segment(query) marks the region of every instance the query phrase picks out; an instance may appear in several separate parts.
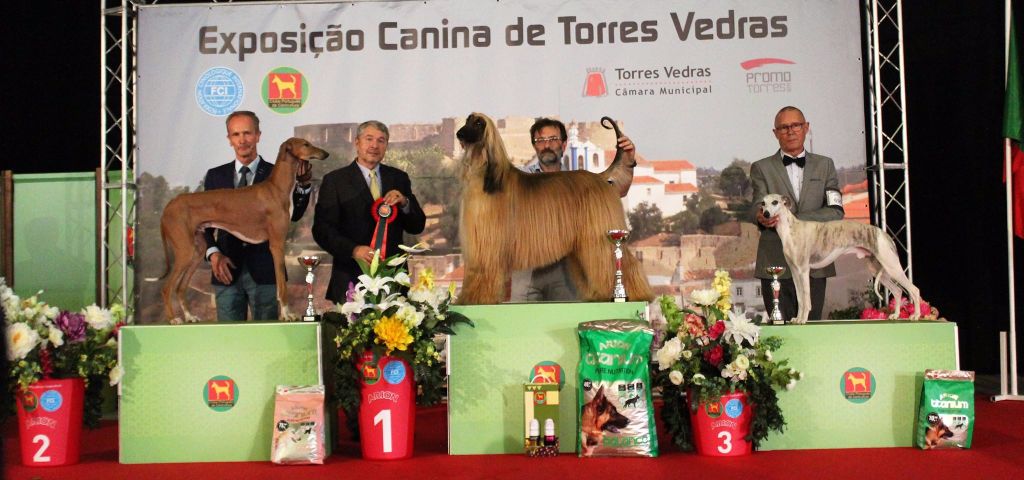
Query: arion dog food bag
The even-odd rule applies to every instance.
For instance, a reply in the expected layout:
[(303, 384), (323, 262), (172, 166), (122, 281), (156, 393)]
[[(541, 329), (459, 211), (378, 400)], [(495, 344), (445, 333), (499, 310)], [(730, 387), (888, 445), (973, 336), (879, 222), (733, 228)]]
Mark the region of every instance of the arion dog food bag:
[(601, 320), (581, 323), (578, 327), (580, 358), (578, 366), (578, 451), (580, 456), (657, 456), (658, 450), (650, 386), (649, 365), (653, 330), (644, 322), (625, 320)]
[(916, 445), (923, 449), (950, 448), (969, 448), (972, 440), (974, 417), (974, 371), (940, 370), (926, 370), (923, 384), (916, 436)]
[(278, 464), (323, 464), (325, 456), (325, 427), (324, 405), (325, 397), (323, 385), (303, 386), (286, 386), (278, 385), (276, 389), (274, 419), (274, 428), (272, 441), (271, 462)]

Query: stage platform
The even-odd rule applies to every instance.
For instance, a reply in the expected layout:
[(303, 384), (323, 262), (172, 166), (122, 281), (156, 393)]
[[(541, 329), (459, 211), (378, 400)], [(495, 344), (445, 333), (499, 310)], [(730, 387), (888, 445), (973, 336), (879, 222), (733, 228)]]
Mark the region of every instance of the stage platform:
[[(764, 327), (761, 335), (782, 337), (786, 344), (775, 354), (806, 375), (793, 391), (779, 393), (781, 405), (788, 425), (784, 435), (772, 434), (762, 446), (765, 450), (788, 449), (849, 448), (910, 446), (924, 369), (952, 369), (957, 367), (956, 324), (944, 321), (847, 321)], [(449, 362), (449, 454), (522, 454), (523, 416), (522, 384), (528, 381), (532, 365), (547, 360), (558, 362), (565, 369), (566, 383), (561, 395), (560, 424), (560, 447), (563, 452), (576, 451), (576, 371), (579, 355), (576, 325), (583, 321), (614, 318), (634, 318), (646, 309), (643, 303), (556, 303), (544, 304), (457, 307), (477, 324), (475, 329), (464, 329), (451, 339)]]

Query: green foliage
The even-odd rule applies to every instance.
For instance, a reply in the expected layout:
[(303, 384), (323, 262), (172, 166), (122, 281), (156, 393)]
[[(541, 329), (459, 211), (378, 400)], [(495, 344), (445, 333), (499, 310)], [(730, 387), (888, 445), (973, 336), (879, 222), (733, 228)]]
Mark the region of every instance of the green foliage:
[(662, 213), (660, 209), (657, 205), (646, 202), (642, 202), (628, 214), (629, 223), (631, 228), (631, 238), (637, 240), (645, 238), (663, 231), (663, 224)]
[(723, 195), (737, 197), (748, 195), (751, 188), (750, 181), (747, 174), (741, 167), (734, 164), (727, 167), (722, 171), (718, 179), (718, 186), (719, 190)]

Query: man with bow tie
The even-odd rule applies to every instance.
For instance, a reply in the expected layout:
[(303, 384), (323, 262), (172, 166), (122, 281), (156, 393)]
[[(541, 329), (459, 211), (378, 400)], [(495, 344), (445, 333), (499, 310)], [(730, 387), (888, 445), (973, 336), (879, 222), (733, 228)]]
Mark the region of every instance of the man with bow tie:
[[(803, 146), (810, 127), (801, 110), (792, 106), (786, 106), (775, 115), (773, 131), (780, 148), (776, 153), (753, 163), (750, 172), (753, 195), (751, 218), (757, 223), (760, 233), (754, 276), (761, 279), (761, 291), (767, 311), (771, 311), (773, 305), (772, 276), (765, 271), (768, 266), (787, 266), (786, 271), (781, 276), (780, 309), (784, 319), (795, 318), (797, 311), (797, 299), (794, 283), (783, 253), (782, 243), (774, 228), (779, 218), (765, 218), (759, 202), (767, 194), (780, 194), (791, 199), (791, 212), (802, 221), (829, 221), (842, 219), (845, 214), (834, 163), (831, 158), (807, 152)], [(835, 276), (834, 264), (810, 272), (811, 307), (809, 319), (821, 319), (827, 278)]]

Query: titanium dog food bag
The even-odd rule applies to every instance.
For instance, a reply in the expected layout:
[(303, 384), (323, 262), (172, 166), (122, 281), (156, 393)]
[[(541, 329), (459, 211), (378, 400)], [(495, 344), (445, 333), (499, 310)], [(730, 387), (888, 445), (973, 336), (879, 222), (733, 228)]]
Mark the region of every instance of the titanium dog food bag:
[(580, 358), (578, 366), (578, 452), (580, 457), (603, 456), (631, 456), (654, 457), (658, 454), (656, 433), (649, 376), (650, 349), (654, 332), (647, 323), (633, 320), (601, 320), (581, 323), (578, 327)]
[(276, 387), (274, 418), (274, 426), (271, 451), (271, 462), (278, 464), (323, 464), (325, 456), (325, 418), (324, 411), (325, 391), (323, 385), (301, 386), (286, 386), (280, 385)]
[(923, 449), (956, 448), (970, 448), (972, 439), (974, 418), (974, 383), (975, 373), (971, 371), (941, 370), (929, 370), (925, 371), (916, 435), (916, 445)]

